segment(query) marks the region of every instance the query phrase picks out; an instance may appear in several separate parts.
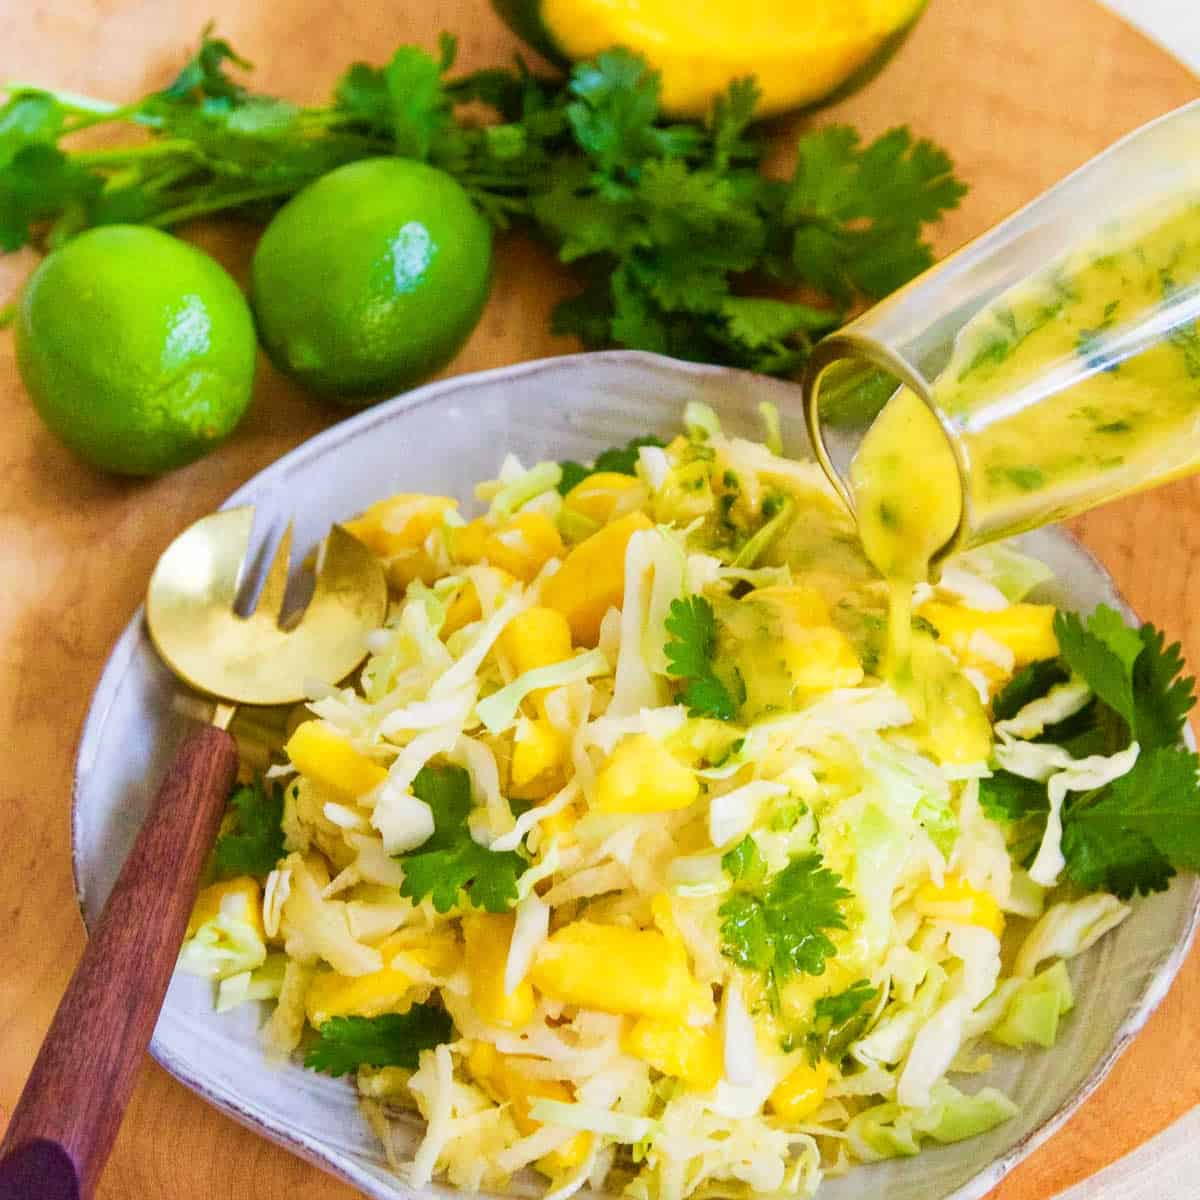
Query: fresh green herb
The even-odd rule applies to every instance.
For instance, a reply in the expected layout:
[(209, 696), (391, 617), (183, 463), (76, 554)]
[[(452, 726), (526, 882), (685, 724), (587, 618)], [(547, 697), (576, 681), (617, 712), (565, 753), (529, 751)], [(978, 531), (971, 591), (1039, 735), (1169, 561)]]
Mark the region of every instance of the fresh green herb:
[(713, 671), (712, 658), (716, 642), (716, 620), (712, 605), (704, 597), (693, 596), (672, 601), (665, 624), (669, 638), (664, 646), (669, 675), (684, 681), (683, 699), (692, 717), (712, 717), (723, 720), (732, 720), (737, 713), (737, 704), (734, 697)]
[(595, 473), (608, 472), (635, 476), (639, 449), (643, 446), (663, 447), (665, 443), (654, 435), (634, 437), (623, 447), (613, 447), (601, 452), (590, 467), (569, 459), (560, 463), (562, 473), (557, 488), (561, 495), (567, 495), (579, 482)]
[(1058, 659), (1046, 659), (1033, 662), (1018, 671), (1009, 682), (994, 698), (992, 704), (993, 720), (1000, 721), (1011, 719), (1027, 704), (1045, 695), (1052, 687), (1069, 679), (1069, 672)]
[(815, 1003), (812, 1027), (806, 1039), (810, 1061), (814, 1063), (822, 1059), (837, 1064), (844, 1058), (850, 1046), (862, 1036), (870, 1019), (868, 1008), (879, 994), (879, 990), (864, 979), (856, 982), (843, 992), (820, 998)]
[(392, 1066), (414, 1069), (418, 1066), (419, 1052), (450, 1041), (454, 1033), (451, 1018), (442, 1008), (427, 1004), (416, 1004), (403, 1014), (391, 1013), (373, 1018), (356, 1016), (331, 1018), (321, 1025), (316, 1040), (307, 1051), (304, 1062), (308, 1069), (339, 1077), (362, 1066), (379, 1067)]
[(735, 881), (745, 883), (759, 883), (765, 878), (767, 869), (766, 863), (758, 849), (757, 843), (751, 835), (746, 835), (738, 844), (724, 854), (721, 859), (722, 868)]
[(435, 832), (418, 850), (401, 857), (404, 877), (400, 893), (418, 902), (429, 896), (438, 912), (445, 913), (460, 903), (464, 895), (474, 907), (493, 912), (507, 912), (517, 900), (517, 881), (526, 864), (518, 852), (494, 852), (479, 845), (472, 839), (466, 822), (472, 805), (470, 775), (459, 766), (423, 767), (412, 784), (413, 795), (427, 803), (434, 814)]
[[(1062, 659), (1031, 665), (997, 699), (994, 709), (1010, 715), (1073, 672), (1086, 682), (1098, 698), (1079, 714), (1046, 731), (1043, 738), (1064, 746), (1075, 757), (1116, 752), (1136, 739), (1142, 751), (1130, 772), (1093, 792), (1069, 794), (1063, 806), (1062, 848), (1068, 877), (1083, 888), (1109, 890), (1122, 897), (1164, 889), (1177, 869), (1200, 869), (1200, 760), (1178, 744), (1187, 715), (1195, 702), (1193, 679), (1185, 677), (1179, 644), (1167, 645), (1163, 633), (1150, 624), (1131, 629), (1114, 609), (1100, 605), (1085, 622), (1075, 614), (1059, 613), (1054, 624)], [(980, 801), (988, 815), (1009, 825), (1022, 846), (1039, 843), (1049, 806), (1045, 785), (998, 770), (980, 783)]]
[(801, 972), (818, 976), (824, 972), (826, 959), (838, 953), (825, 931), (847, 929), (841, 904), (853, 894), (841, 886), (841, 877), (823, 866), (820, 854), (814, 853), (797, 858), (764, 885), (737, 890), (720, 906), (722, 953), (740, 966), (762, 972), (767, 977), (772, 993), (792, 975)]
[[(318, 177), (347, 162), (387, 154), (421, 159), (455, 176), (497, 228), (519, 223), (553, 246), (564, 263), (576, 264), (582, 290), (556, 308), (552, 325), (591, 346), (622, 345), (781, 374), (802, 364), (815, 337), (837, 326), (857, 303), (883, 296), (932, 263), (923, 229), (959, 202), (965, 190), (944, 151), (898, 127), (864, 146), (853, 129), (835, 125), (801, 137), (791, 179), (771, 179), (760, 170), (768, 146), (753, 124), (758, 94), (753, 80), (740, 80), (715, 104), (706, 123), (669, 123), (659, 114), (660, 77), (631, 52), (615, 49), (576, 66), (564, 80), (538, 78), (523, 65), (453, 76), (454, 40), (443, 35), (437, 56), (403, 45), (384, 66), (352, 65), (326, 105), (301, 106), (250, 91), (235, 75), (249, 65), (227, 43), (206, 30), (196, 54), (170, 86), (128, 105), (22, 86), (10, 90), (0, 113), (0, 247), (12, 251), (42, 233), (51, 247), (89, 226), (118, 221), (170, 227), (202, 215), (233, 211), (259, 219)], [(108, 123), (138, 135), (103, 149), (71, 148), (72, 135)], [(779, 287), (803, 289), (810, 304), (752, 294)]]
[(218, 877), (224, 879), (243, 875), (264, 876), (270, 873), (285, 854), (284, 835), (281, 826), (284, 804), (282, 791), (278, 784), (267, 787), (259, 777), (251, 784), (238, 786), (231, 795), (229, 805), (233, 815), (232, 829), (216, 840), (214, 858)]

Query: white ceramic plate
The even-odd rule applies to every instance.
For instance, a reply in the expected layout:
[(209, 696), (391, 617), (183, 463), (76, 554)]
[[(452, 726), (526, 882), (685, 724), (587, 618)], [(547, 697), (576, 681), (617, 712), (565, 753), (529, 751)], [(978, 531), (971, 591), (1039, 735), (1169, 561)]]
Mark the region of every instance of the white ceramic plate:
[[(395, 490), (452, 494), (471, 511), (473, 482), (493, 475), (504, 452), (512, 451), (527, 463), (546, 458), (590, 459), (602, 448), (648, 432), (674, 433), (687, 400), (708, 401), (731, 431), (761, 438), (757, 406), (766, 399), (779, 406), (788, 453), (808, 453), (797, 389), (765, 378), (636, 353), (616, 352), (557, 358), (444, 381), (362, 412), (298, 448), (237, 491), (227, 504), (253, 503), (270, 522), (296, 521), (296, 545), (303, 550), (317, 541), (331, 525)], [(1091, 1092), (1158, 1005), (1184, 958), (1196, 925), (1200, 888), (1187, 877), (1159, 895), (1136, 902), (1133, 916), (1071, 967), (1078, 1001), (1053, 1051), (996, 1054), (994, 1070), (971, 1084), (996, 1083), (1018, 1102), (1021, 1115), (983, 1137), (853, 1172), (824, 1186), (822, 1200), (888, 1196), (889, 1200), (973, 1200), (986, 1194), (1012, 1166), (1052, 1133)], [(386, 1168), (379, 1146), (360, 1118), (350, 1084), (263, 1059), (256, 1032), (261, 1016), (249, 1005), (223, 1017), (214, 1014), (210, 986), (189, 976), (174, 978), (150, 1050), (178, 1079), (234, 1118), (382, 1200), (415, 1195)], [(126, 629), (109, 660), (86, 721), (76, 764), (73, 827), (75, 876), (85, 920), (95, 920), (132, 843), (158, 779), (185, 725), (170, 703), (178, 688), (149, 645), (140, 612)], [(1065, 534), (1044, 530), (1026, 537), (1023, 545), (1054, 568), (1058, 581), (1044, 597), (1077, 610), (1120, 601), (1105, 571)], [(454, 1196), (453, 1189), (435, 1187), (424, 1194)]]

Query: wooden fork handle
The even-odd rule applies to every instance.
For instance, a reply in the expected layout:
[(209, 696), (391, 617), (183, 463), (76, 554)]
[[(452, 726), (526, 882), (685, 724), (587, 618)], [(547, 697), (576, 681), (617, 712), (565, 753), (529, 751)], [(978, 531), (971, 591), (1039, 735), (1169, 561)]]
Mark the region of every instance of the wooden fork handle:
[(206, 725), (191, 732), (178, 751), (57, 1010), (0, 1147), (0, 1200), (90, 1200), (114, 1141), (167, 988), (190, 913), (199, 872), (216, 835), (226, 798), (236, 778), (237, 752), (234, 740), (224, 731)]

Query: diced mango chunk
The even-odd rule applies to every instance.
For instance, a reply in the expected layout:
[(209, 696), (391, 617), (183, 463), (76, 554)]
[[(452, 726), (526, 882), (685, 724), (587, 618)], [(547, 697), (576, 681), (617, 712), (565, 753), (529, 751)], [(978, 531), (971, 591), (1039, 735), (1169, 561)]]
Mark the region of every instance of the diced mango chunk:
[[(496, 1101), (509, 1104), (518, 1131), (525, 1136), (536, 1132), (541, 1125), (529, 1115), (535, 1100), (546, 1099), (569, 1103), (575, 1098), (571, 1089), (559, 1080), (540, 1078), (523, 1069), (528, 1062), (521, 1057), (501, 1054), (489, 1043), (477, 1041), (472, 1044), (466, 1062), (469, 1073)], [(580, 1133), (537, 1162), (538, 1168), (548, 1175), (554, 1176), (579, 1165), (591, 1150), (591, 1134)]]
[(787, 585), (774, 585), (756, 589), (744, 598), (750, 601), (769, 605), (795, 622), (805, 625), (826, 625), (830, 623), (831, 615), (824, 597), (815, 588), (799, 584)]
[(598, 811), (610, 813), (645, 813), (678, 810), (694, 802), (700, 794), (699, 781), (692, 770), (673, 756), (663, 744), (647, 734), (635, 734), (623, 738), (600, 769), (596, 777), (594, 806)]
[(389, 558), (420, 546), (436, 526), (441, 523), (446, 512), (457, 508), (457, 501), (449, 497), (418, 494), (399, 494), (375, 503), (359, 516), (345, 523), (344, 528), (380, 557)]
[(493, 527), (484, 518), (477, 519), (455, 533), (453, 555), (457, 562), (468, 563), (486, 562), (509, 573), (524, 582), (529, 583), (550, 559), (564, 553), (562, 538), (554, 521), (541, 511), (518, 512), (499, 527)]
[(710, 990), (693, 977), (683, 948), (658, 930), (638, 930), (580, 920), (559, 928), (539, 949), (530, 974), (535, 988), (561, 1002), (613, 1013), (654, 1017), (662, 1020), (694, 1024), (703, 1023), (715, 1011)]
[(473, 582), (469, 581), (461, 587), (448, 607), (440, 632), (443, 637), (448, 637), (465, 626), (481, 619), (482, 611), (478, 592)]
[(289, 759), (299, 772), (321, 787), (351, 802), (375, 788), (387, 778), (387, 771), (382, 765), (357, 751), (350, 742), (321, 721), (312, 720), (298, 726), (284, 748)]
[(515, 732), (510, 770), (510, 796), (523, 800), (539, 800), (562, 786), (562, 768), (566, 759), (568, 747), (566, 739), (544, 718), (530, 719), (522, 718)]
[(375, 1017), (390, 1012), (407, 1012), (422, 987), (403, 966), (393, 964), (407, 960), (440, 977), (451, 974), (461, 957), (462, 949), (454, 936), (434, 935), (427, 942), (416, 945), (406, 944), (407, 938), (402, 934), (395, 934), (381, 942), (378, 948), (385, 964), (382, 969), (357, 977), (346, 976), (329, 969), (317, 970), (305, 998), (306, 1013), (311, 1026), (318, 1028), (332, 1017), (347, 1016)]
[(534, 1013), (535, 1003), (533, 988), (528, 979), (522, 980), (510, 994), (505, 989), (505, 970), (516, 919), (513, 914), (474, 913), (464, 918), (465, 960), (472, 1002), (480, 1016), (488, 1023), (506, 1028), (518, 1028), (528, 1024)]
[(914, 907), (918, 913), (929, 918), (973, 925), (989, 930), (998, 938), (1002, 936), (1005, 922), (1000, 906), (991, 895), (973, 887), (961, 876), (953, 873), (945, 876), (940, 886), (931, 880), (923, 884), (916, 893), (913, 900)]
[(929, 601), (918, 610), (918, 615), (929, 621), (937, 630), (941, 641), (961, 658), (968, 654), (972, 637), (979, 632), (1012, 651), (1017, 669), (1035, 661), (1057, 656), (1059, 649), (1053, 626), (1056, 609), (1051, 605), (1018, 603), (996, 611), (981, 611), (937, 601)]
[(385, 562), (385, 575), (390, 587), (397, 592), (403, 593), (414, 580), (418, 580), (427, 585), (434, 583), (441, 572), (439, 565), (423, 546), (411, 549), (403, 550)]
[(622, 606), (624, 596), (625, 556), (629, 541), (635, 532), (652, 528), (652, 521), (639, 510), (612, 522), (573, 548), (556, 574), (546, 581), (543, 591), (543, 603), (566, 616), (576, 645), (595, 646), (598, 640), (601, 621), (608, 609)]
[(563, 510), (601, 527), (612, 520), (619, 507), (627, 512), (647, 496), (646, 487), (637, 477), (616, 472), (597, 472), (584, 479), (568, 492), (563, 501)]
[(816, 1064), (803, 1063), (795, 1068), (777, 1085), (768, 1098), (768, 1104), (771, 1110), (785, 1121), (792, 1124), (800, 1122), (816, 1113), (823, 1103), (834, 1069), (830, 1063), (820, 1059)]
[(519, 613), (508, 622), (500, 636), (499, 645), (518, 675), (568, 659), (572, 654), (571, 628), (562, 613), (552, 608), (541, 606), (534, 606)]
[(185, 937), (191, 938), (202, 925), (222, 914), (250, 925), (256, 930), (260, 939), (265, 939), (262, 915), (262, 892), (258, 880), (249, 876), (243, 876), (212, 884), (198, 893), (190, 916)]
[(637, 1020), (622, 1039), (626, 1052), (646, 1062), (661, 1073), (680, 1079), (695, 1090), (706, 1092), (714, 1088), (721, 1077), (723, 1069), (722, 1043), (714, 1027), (696, 1028), (646, 1017)]

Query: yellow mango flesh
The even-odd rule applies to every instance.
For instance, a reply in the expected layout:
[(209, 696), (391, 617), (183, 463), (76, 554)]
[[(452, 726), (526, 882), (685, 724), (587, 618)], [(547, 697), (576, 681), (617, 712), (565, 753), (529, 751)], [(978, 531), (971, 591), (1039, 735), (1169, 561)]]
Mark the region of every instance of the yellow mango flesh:
[(813, 1116), (823, 1103), (834, 1068), (827, 1061), (821, 1060), (815, 1064), (803, 1063), (788, 1074), (776, 1087), (769, 1096), (768, 1105), (772, 1112), (791, 1125)]
[(645, 813), (679, 810), (694, 802), (700, 794), (700, 784), (694, 772), (676, 759), (664, 745), (646, 734), (637, 734), (623, 738), (596, 775), (594, 809), (608, 813)]
[(937, 630), (940, 638), (958, 657), (969, 656), (971, 638), (978, 632), (1008, 648), (1013, 654), (1017, 669), (1037, 660), (1056, 657), (1059, 649), (1053, 626), (1056, 610), (1053, 605), (1018, 603), (996, 611), (982, 611), (930, 600), (918, 609), (918, 615), (929, 621)]
[(310, 1024), (317, 1029), (332, 1017), (347, 1016), (375, 1017), (390, 1012), (405, 1012), (412, 1006), (417, 985), (411, 975), (401, 967), (391, 964), (401, 954), (438, 976), (450, 974), (463, 952), (456, 939), (446, 935), (431, 937), (426, 944), (405, 946), (400, 935), (392, 935), (378, 946), (385, 965), (381, 970), (357, 977), (344, 976), (335, 971), (322, 969), (315, 974), (305, 998), (306, 1013)]
[(872, 59), (889, 37), (917, 18), (924, 0), (818, 0), (800, 5), (793, 0), (567, 0), (541, 0), (541, 18), (554, 43), (573, 60), (588, 58), (617, 44), (642, 54), (662, 76), (662, 106), (673, 115), (705, 117), (713, 100), (735, 80), (754, 75), (763, 93), (758, 115), (781, 112), (822, 99)]
[(721, 1040), (714, 1028), (694, 1028), (643, 1016), (637, 1020), (623, 1037), (623, 1048), (631, 1055), (640, 1059), (662, 1073), (679, 1079), (698, 1091), (706, 1092), (715, 1087), (723, 1073), (723, 1057)]
[(547, 580), (542, 590), (543, 604), (560, 612), (568, 620), (574, 643), (594, 647), (598, 641), (601, 621), (609, 608), (620, 608), (624, 598), (625, 554), (629, 541), (635, 532), (652, 528), (651, 520), (641, 512), (634, 512), (609, 524), (573, 548), (556, 574)]
[(533, 1016), (535, 1005), (533, 989), (528, 979), (522, 980), (512, 993), (506, 993), (504, 983), (505, 969), (515, 922), (514, 914), (477, 913), (464, 917), (465, 963), (470, 984), (471, 1000), (479, 1015), (488, 1023), (506, 1028), (518, 1028), (527, 1024)]
[(262, 915), (262, 890), (257, 880), (249, 876), (243, 876), (213, 884), (200, 891), (193, 906), (185, 936), (191, 938), (201, 926), (223, 913), (252, 926), (261, 939), (265, 939)]
[(654, 1017), (668, 1022), (697, 1023), (712, 1014), (713, 1006), (711, 991), (692, 976), (683, 948), (658, 930), (640, 930), (597, 924), (583, 919), (562, 927), (539, 948), (530, 974), (535, 988), (561, 1002), (612, 1013)]
[(320, 721), (308, 721), (298, 726), (284, 748), (289, 759), (299, 772), (322, 788), (350, 802), (372, 790), (385, 780), (388, 773), (383, 766), (357, 751), (347, 740)]
[(448, 497), (417, 494), (399, 494), (375, 503), (361, 515), (346, 523), (344, 527), (378, 556), (388, 558), (420, 546), (436, 526), (440, 524), (446, 512), (457, 508), (457, 501)]
[(522, 719), (515, 734), (510, 770), (510, 793), (517, 799), (540, 799), (561, 785), (561, 770), (567, 755), (567, 741), (543, 718), (532, 720)]
[(584, 479), (568, 492), (563, 501), (563, 510), (600, 526), (606, 525), (613, 517), (616, 509), (622, 504), (631, 504), (646, 494), (646, 488), (636, 477), (615, 472), (598, 472)]
[(955, 874), (948, 874), (940, 886), (930, 880), (919, 888), (913, 899), (914, 908), (922, 915), (934, 919), (973, 925), (989, 930), (998, 938), (1003, 934), (1005, 922), (1000, 906), (992, 896), (971, 886), (965, 879)]
[[(568, 1103), (575, 1099), (571, 1089), (561, 1081), (537, 1077), (522, 1069), (527, 1061), (518, 1056), (501, 1054), (489, 1043), (475, 1041), (469, 1051), (466, 1062), (469, 1073), (496, 1101), (509, 1104), (518, 1131), (525, 1137), (540, 1129), (540, 1123), (531, 1118), (530, 1110), (536, 1100), (545, 1099)], [(591, 1135), (580, 1133), (539, 1161), (536, 1166), (545, 1173), (553, 1176), (580, 1164), (591, 1149)]]

